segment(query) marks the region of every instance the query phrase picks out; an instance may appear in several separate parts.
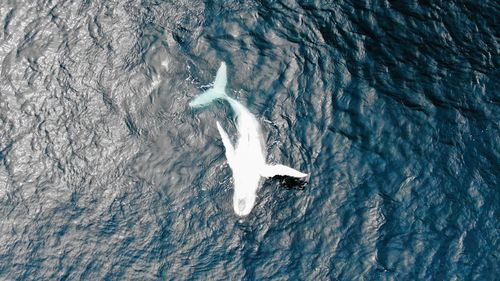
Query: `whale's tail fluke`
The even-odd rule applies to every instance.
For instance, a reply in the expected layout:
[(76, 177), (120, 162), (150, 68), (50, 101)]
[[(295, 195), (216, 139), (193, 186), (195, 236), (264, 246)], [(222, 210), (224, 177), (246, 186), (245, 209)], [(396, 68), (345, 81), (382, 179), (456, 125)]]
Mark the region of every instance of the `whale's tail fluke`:
[(190, 107), (201, 107), (205, 106), (209, 104), (213, 101), (219, 99), (224, 99), (228, 98), (228, 97), (225, 91), (226, 86), (227, 82), (227, 73), (226, 66), (224, 62), (222, 62), (220, 67), (217, 72), (213, 87), (203, 93), (197, 97), (192, 101), (189, 104)]

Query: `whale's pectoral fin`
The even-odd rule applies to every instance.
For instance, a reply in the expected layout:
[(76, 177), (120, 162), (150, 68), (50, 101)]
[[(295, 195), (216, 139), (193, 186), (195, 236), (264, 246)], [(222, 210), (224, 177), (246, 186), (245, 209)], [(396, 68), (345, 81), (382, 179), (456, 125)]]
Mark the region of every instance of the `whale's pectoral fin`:
[(217, 120), (216, 124), (224, 146), (225, 148), (225, 153), (229, 166), (233, 166), (234, 160), (234, 148), (230, 141), (228, 136), (227, 134), (221, 126)]
[(299, 178), (302, 178), (307, 176), (307, 174), (298, 171), (294, 169), (284, 165), (279, 164), (277, 165), (265, 165), (261, 170), (261, 176), (268, 178), (276, 176), (287, 176)]

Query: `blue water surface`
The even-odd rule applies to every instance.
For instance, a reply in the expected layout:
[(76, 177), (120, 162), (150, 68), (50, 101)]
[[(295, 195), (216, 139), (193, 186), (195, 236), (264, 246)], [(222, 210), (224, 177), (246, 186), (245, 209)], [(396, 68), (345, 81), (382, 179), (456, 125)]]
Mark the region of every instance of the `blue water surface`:
[[(500, 164), (500, 43), (499, 24), (500, 4), (496, 1), (288, 1), (149, 1), (61, 0), (17, 1), (3, 0), (0, 9), (0, 280), (498, 280), (500, 273), (500, 193), (499, 186)], [(232, 209), (232, 177), (214, 121), (219, 120), (232, 136), (236, 134), (233, 114), (226, 104), (218, 103), (204, 110), (191, 110), (187, 104), (210, 85), (222, 60), (228, 64), (228, 93), (250, 109), (262, 126), (269, 162), (282, 163), (311, 174), (304, 184), (282, 179), (266, 180), (259, 192), (256, 205), (249, 217), (237, 218)]]

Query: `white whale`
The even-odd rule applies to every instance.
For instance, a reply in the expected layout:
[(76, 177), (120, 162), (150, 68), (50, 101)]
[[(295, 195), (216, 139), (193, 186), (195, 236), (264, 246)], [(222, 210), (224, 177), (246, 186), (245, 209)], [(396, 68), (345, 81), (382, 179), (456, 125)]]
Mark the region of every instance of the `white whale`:
[(256, 198), (256, 193), (261, 184), (261, 177), (267, 178), (279, 175), (300, 178), (306, 177), (308, 175), (292, 168), (282, 165), (270, 165), (265, 162), (266, 158), (260, 126), (254, 115), (247, 110), (242, 104), (227, 95), (225, 91), (227, 80), (227, 72), (225, 63), (222, 62), (215, 79), (213, 87), (200, 95), (189, 103), (190, 107), (196, 108), (208, 105), (214, 100), (221, 99), (227, 101), (236, 115), (237, 123), (237, 129), (239, 134), (236, 145), (233, 146), (227, 134), (218, 121), (216, 122), (218, 130), (225, 148), (225, 154), (230, 168), (231, 168), (234, 181), (233, 207), (235, 212), (238, 216), (245, 216), (249, 214), (253, 208)]

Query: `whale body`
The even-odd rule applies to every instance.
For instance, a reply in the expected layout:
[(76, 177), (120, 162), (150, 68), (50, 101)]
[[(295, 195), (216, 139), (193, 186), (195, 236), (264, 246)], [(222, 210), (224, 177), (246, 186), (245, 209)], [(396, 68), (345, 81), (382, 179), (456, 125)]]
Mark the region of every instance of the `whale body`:
[(213, 87), (203, 93), (190, 102), (189, 106), (193, 108), (199, 108), (207, 105), (216, 100), (223, 100), (227, 102), (235, 114), (238, 137), (235, 145), (232, 144), (227, 134), (218, 121), (215, 122), (224, 146), (227, 162), (232, 171), (234, 182), (233, 206), (235, 213), (239, 216), (245, 216), (249, 214), (255, 205), (256, 194), (261, 185), (261, 177), (268, 178), (275, 176), (287, 176), (299, 178), (305, 177), (308, 175), (294, 169), (280, 164), (276, 165), (266, 164), (266, 156), (260, 126), (255, 117), (251, 112), (240, 103), (226, 94), (227, 74), (226, 66), (223, 61), (217, 72)]

